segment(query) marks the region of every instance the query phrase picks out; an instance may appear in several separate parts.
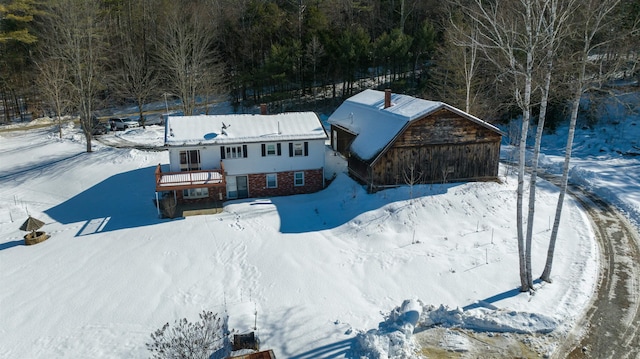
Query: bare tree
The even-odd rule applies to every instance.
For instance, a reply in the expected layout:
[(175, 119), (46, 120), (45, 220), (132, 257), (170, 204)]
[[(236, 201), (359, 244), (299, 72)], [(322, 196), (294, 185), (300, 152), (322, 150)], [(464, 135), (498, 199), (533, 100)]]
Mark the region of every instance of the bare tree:
[(420, 169), (418, 163), (417, 156), (411, 155), (412, 159), (409, 162), (405, 167), (403, 171), (403, 177), (404, 183), (409, 186), (410, 194), (410, 200), (413, 200), (413, 189), (416, 184), (422, 183), (424, 177), (424, 173)]
[(115, 47), (112, 52), (114, 53), (115, 71), (111, 81), (117, 93), (135, 100), (138, 110), (140, 121), (144, 129), (145, 121), (143, 106), (152, 95), (156, 94), (159, 83), (156, 68), (147, 49), (150, 35), (148, 28), (150, 22), (148, 18), (151, 7), (147, 0), (131, 1), (126, 3), (127, 11), (115, 13), (126, 18), (123, 19), (117, 18), (113, 19), (114, 27), (114, 32), (117, 36), (114, 42)]
[(542, 84), (540, 89), (541, 97), (533, 154), (530, 165), (531, 171), (530, 175), (529, 188), (528, 215), (527, 222), (526, 243), (532, 243), (533, 227), (535, 215), (536, 186), (537, 180), (538, 162), (546, 118), (549, 97), (551, 90), (551, 81), (555, 68), (555, 61), (561, 40), (566, 36), (568, 19), (574, 10), (575, 4), (575, 0), (551, 0), (537, 3), (537, 13), (542, 25), (541, 28), (542, 45), (546, 54), (541, 62)]
[(97, 94), (100, 88), (104, 61), (103, 25), (100, 8), (100, 0), (53, 0), (47, 3), (47, 13), (50, 15), (44, 18), (44, 26), (41, 32), (43, 40), (42, 49), (44, 56), (58, 60), (68, 69), (69, 83), (69, 92), (71, 104), (80, 116), (80, 124), (86, 140), (86, 152), (92, 152), (92, 136), (93, 118), (96, 104)]
[(533, 79), (537, 53), (540, 46), (541, 22), (535, 15), (533, 1), (527, 0), (521, 0), (507, 3), (478, 0), (471, 0), (472, 6), (467, 6), (461, 2), (457, 2), (472, 21), (473, 27), (477, 29), (477, 40), (470, 36), (467, 40), (478, 44), (486, 58), (510, 77), (513, 95), (516, 103), (522, 111), (522, 120), (519, 145), (517, 198), (517, 230), (521, 291), (529, 291), (533, 289), (533, 282), (531, 272), (531, 242), (525, 238), (523, 223), (523, 210), (524, 178), (526, 154), (526, 144), (532, 105), (531, 96), (534, 88)]
[(222, 62), (217, 54), (214, 46), (215, 28), (207, 14), (197, 1), (185, 6), (180, 3), (174, 3), (167, 8), (166, 22), (162, 29), (162, 38), (159, 45), (159, 59), (165, 70), (166, 82), (173, 92), (180, 97), (185, 115), (191, 115), (195, 112), (198, 96), (208, 93), (224, 82)]
[(573, 88), (572, 108), (565, 154), (561, 184), (547, 256), (545, 267), (540, 278), (547, 282), (551, 282), (551, 271), (563, 205), (567, 187), (572, 148), (580, 101), (584, 93), (617, 76), (622, 53), (607, 56), (611, 48), (620, 50), (625, 47), (614, 45), (623, 41), (636, 29), (635, 23), (626, 33), (620, 33), (620, 13), (615, 10), (621, 5), (621, 0), (585, 0), (575, 6), (571, 18), (571, 42), (577, 45), (576, 51), (571, 58), (571, 71), (569, 77), (569, 81)]
[[(445, 32), (445, 45), (440, 55), (442, 63), (441, 67), (447, 70), (448, 80), (443, 89), (447, 93), (445, 98), (461, 98), (450, 93), (456, 89), (462, 87), (464, 88), (463, 98), (458, 102), (464, 102), (465, 112), (470, 113), (479, 93), (477, 74), (480, 64), (480, 60), (478, 36), (477, 28), (472, 24), (468, 26), (451, 14), (450, 19), (457, 22), (455, 26), (448, 27)], [(463, 86), (450, 86), (454, 83), (458, 83)]]
[(320, 42), (317, 36), (313, 36), (310, 41), (306, 46), (305, 55), (306, 63), (311, 67), (312, 75), (311, 87), (313, 90), (313, 99), (315, 104), (316, 98), (316, 86), (317, 68), (321, 60), (326, 54), (324, 48)]
[(55, 120), (58, 126), (59, 137), (62, 138), (62, 115), (65, 114), (69, 106), (69, 79), (67, 66), (64, 62), (57, 58), (46, 58), (41, 61), (37, 61), (36, 65), (39, 71), (36, 81), (41, 94), (54, 110), (55, 114)]

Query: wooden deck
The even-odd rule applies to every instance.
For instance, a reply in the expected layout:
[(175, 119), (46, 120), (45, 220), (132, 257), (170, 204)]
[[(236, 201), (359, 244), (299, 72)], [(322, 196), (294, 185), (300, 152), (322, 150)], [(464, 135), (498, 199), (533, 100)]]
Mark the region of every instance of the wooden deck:
[(162, 172), (161, 166), (159, 163), (155, 171), (156, 192), (181, 190), (193, 188), (197, 188), (221, 186), (226, 186), (226, 182), (224, 174), (224, 168), (221, 162), (221, 169), (215, 169), (177, 172)]

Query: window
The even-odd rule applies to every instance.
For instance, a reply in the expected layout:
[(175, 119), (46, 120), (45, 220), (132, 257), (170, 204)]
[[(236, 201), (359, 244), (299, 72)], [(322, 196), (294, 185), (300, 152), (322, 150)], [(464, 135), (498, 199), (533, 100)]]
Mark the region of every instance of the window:
[(268, 156), (281, 156), (281, 144), (279, 143), (273, 143), (269, 144), (262, 144), (261, 147), (262, 151), (262, 155), (263, 157)]
[(277, 188), (277, 174), (273, 173), (275, 174), (267, 174), (266, 177), (266, 187), (269, 188)]
[(289, 155), (290, 157), (299, 156), (308, 156), (308, 142), (299, 142), (297, 143), (289, 143)]
[(191, 199), (204, 198), (208, 197), (209, 193), (207, 188), (195, 188), (191, 189), (187, 189), (183, 190), (183, 197), (186, 199)]
[(226, 149), (226, 158), (232, 159), (233, 158), (241, 158), (242, 156), (242, 147), (240, 146), (227, 146)]
[(201, 169), (200, 162), (200, 150), (186, 150), (184, 151), (180, 151), (180, 167), (181, 171), (186, 171), (199, 170)]
[(304, 186), (304, 172), (294, 172), (294, 186)]
[(221, 155), (222, 159), (226, 159), (245, 158), (247, 157), (247, 147), (246, 145), (243, 145), (239, 146), (222, 146), (221, 149)]

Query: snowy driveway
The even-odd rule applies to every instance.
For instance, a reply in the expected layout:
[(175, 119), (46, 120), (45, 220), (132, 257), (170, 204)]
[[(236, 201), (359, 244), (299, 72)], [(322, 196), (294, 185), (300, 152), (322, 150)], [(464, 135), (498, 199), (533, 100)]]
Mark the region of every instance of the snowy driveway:
[(571, 186), (570, 192), (587, 210), (599, 244), (601, 256), (598, 289), (584, 318), (577, 323), (572, 334), (574, 340), (569, 339), (555, 353), (556, 358), (581, 358), (585, 357), (602, 358), (637, 358), (640, 354), (640, 338), (637, 333), (640, 321), (638, 294), (638, 282), (640, 278), (640, 253), (638, 233), (623, 214), (616, 208), (595, 195), (575, 186)]

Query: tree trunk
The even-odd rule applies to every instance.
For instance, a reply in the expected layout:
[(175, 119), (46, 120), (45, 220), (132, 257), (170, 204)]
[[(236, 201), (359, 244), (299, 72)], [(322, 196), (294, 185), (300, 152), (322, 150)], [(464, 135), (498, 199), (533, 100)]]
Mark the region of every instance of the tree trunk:
[(580, 100), (582, 93), (582, 89), (578, 89), (574, 95), (575, 97), (573, 101), (571, 116), (563, 166), (563, 171), (561, 183), (561, 187), (556, 208), (556, 211), (547, 254), (546, 264), (540, 279), (546, 282), (551, 282), (551, 277), (550, 277), (559, 227), (564, 199), (567, 189), (568, 177), (571, 155)]
[[(531, 289), (529, 285), (528, 274), (530, 270), (530, 252), (527, 250), (531, 247), (525, 241), (523, 227), (523, 206), (524, 184), (524, 179), (526, 155), (526, 141), (527, 137), (530, 113), (528, 107), (524, 107), (519, 146), (518, 178), (517, 193), (517, 234), (519, 258), (519, 266), (521, 285), (520, 291), (525, 292)], [(526, 82), (529, 84), (525, 86), (525, 103), (530, 98), (531, 84), (531, 78), (527, 77)]]
[[(528, 39), (527, 45), (529, 46), (526, 56), (526, 61), (524, 97), (524, 102), (522, 103), (523, 113), (523, 120), (521, 137), (520, 141), (519, 168), (517, 196), (517, 210), (518, 222), (517, 227), (519, 244), (524, 241), (524, 254), (519, 254), (522, 257), (524, 255), (525, 263), (520, 265), (520, 270), (525, 272), (520, 274), (521, 280), (521, 291), (528, 291), (533, 289), (531, 256), (532, 248), (532, 241), (529, 236), (525, 237), (523, 231), (523, 217), (524, 175), (526, 160), (526, 146), (528, 130), (531, 113), (531, 95), (532, 89), (534, 38), (533, 30), (531, 25), (532, 19), (531, 5), (529, 2), (526, 7), (526, 35)], [(527, 226), (533, 225), (531, 221)], [(529, 203), (530, 209), (533, 204)], [(522, 281), (524, 276), (524, 283)]]
[[(620, 25), (615, 23), (616, 17), (612, 17), (610, 22), (608, 17), (620, 4), (620, 0), (594, 0), (585, 1), (579, 9), (586, 19), (581, 19), (577, 25), (579, 30), (574, 34), (579, 41), (584, 41), (583, 48), (577, 61), (579, 65), (573, 83), (576, 86), (573, 101), (564, 161), (560, 193), (558, 199), (545, 267), (540, 279), (547, 282), (551, 281), (551, 271), (560, 222), (564, 198), (566, 194), (572, 149), (581, 97), (587, 88), (587, 65), (593, 62), (588, 58), (593, 49), (608, 45), (614, 39), (625, 39), (618, 33), (613, 33), (609, 31), (612, 25)], [(589, 75), (588, 83), (598, 83), (604, 80), (618, 78), (618, 69), (614, 66), (609, 66), (607, 73), (599, 73), (594, 80)], [(629, 30), (629, 35), (634, 31)]]
[[(545, 123), (552, 76), (554, 50), (556, 31), (555, 27), (556, 21), (556, 12), (557, 2), (552, 2), (549, 22), (550, 26), (547, 32), (549, 39), (546, 45), (547, 49), (546, 56), (547, 60), (544, 86), (542, 90), (540, 109), (532, 160), (531, 165), (531, 170), (529, 191), (529, 209), (527, 227), (527, 244), (531, 245), (533, 233), (533, 226), (535, 215), (535, 206), (536, 188), (538, 167), (540, 150)], [(529, 276), (530, 285), (533, 285), (531, 274), (531, 266), (529, 266)]]

